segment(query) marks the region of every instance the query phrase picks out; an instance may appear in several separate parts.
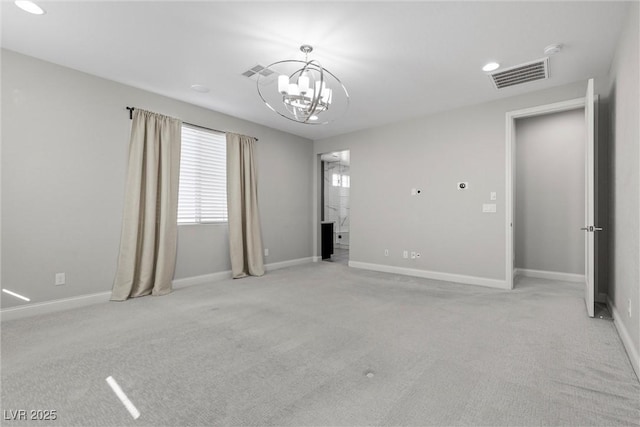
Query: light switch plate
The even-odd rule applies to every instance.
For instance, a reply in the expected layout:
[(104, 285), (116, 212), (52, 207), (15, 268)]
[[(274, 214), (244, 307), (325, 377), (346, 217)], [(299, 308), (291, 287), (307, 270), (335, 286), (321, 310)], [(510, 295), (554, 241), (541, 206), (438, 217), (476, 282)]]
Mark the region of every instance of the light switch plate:
[(490, 200), (496, 200), (497, 196), (497, 193), (495, 192), (491, 192), (490, 195)]
[(485, 213), (496, 213), (496, 204), (483, 204), (482, 208), (482, 212)]

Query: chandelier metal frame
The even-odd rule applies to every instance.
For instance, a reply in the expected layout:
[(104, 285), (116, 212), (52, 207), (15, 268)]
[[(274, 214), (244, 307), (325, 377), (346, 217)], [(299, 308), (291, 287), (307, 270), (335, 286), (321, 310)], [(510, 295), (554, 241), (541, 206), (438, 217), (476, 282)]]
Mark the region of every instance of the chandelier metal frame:
[[(280, 78), (288, 77), (287, 83), (293, 81), (298, 83), (289, 86), (289, 90), (279, 86), (278, 91), (282, 98), (268, 101), (269, 95), (265, 92), (269, 90), (273, 91), (273, 86), (260, 81), (265, 78), (263, 74), (259, 74), (256, 85), (260, 97), (267, 107), (281, 116), (289, 120), (300, 123), (314, 125), (321, 125), (331, 123), (336, 118), (327, 118), (322, 114), (327, 112), (333, 104), (334, 96), (344, 96), (343, 104), (344, 114), (349, 104), (349, 95), (344, 85), (338, 77), (325, 68), (316, 60), (308, 60), (308, 55), (314, 48), (309, 45), (303, 45), (299, 48), (305, 55), (305, 61), (290, 59), (275, 62), (265, 67), (275, 74), (278, 67), (283, 65), (295, 68), (294, 71), (280, 76)], [(307, 79), (306, 85), (297, 86), (303, 76)], [(340, 91), (340, 95), (336, 95), (336, 91)], [(275, 96), (271, 93), (271, 99)], [(276, 104), (276, 100), (282, 101)], [(329, 83), (331, 79), (335, 80)]]

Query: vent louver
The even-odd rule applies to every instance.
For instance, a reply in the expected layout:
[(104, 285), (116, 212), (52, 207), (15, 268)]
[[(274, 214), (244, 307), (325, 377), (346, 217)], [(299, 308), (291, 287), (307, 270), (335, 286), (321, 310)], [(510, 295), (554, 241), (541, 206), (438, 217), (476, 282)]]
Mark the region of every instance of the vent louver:
[(274, 71), (261, 65), (256, 65), (248, 70), (242, 73), (242, 75), (252, 80), (257, 81), (258, 79), (258, 75), (262, 76), (261, 80), (261, 84), (265, 84), (270, 82), (274, 77)]
[(515, 66), (492, 73), (489, 76), (496, 89), (500, 89), (533, 81), (549, 78), (548, 58), (544, 58), (542, 59)]

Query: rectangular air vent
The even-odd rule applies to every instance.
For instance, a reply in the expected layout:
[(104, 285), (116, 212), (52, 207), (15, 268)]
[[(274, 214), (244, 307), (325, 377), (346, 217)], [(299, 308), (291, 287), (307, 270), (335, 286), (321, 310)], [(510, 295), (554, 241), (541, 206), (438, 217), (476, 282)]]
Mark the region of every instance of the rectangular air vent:
[(489, 75), (496, 89), (500, 89), (533, 81), (549, 78), (548, 57), (545, 58), (494, 72)]
[(252, 80), (257, 81), (259, 75), (261, 84), (265, 84), (271, 81), (274, 77), (274, 71), (261, 65), (256, 65), (248, 70), (242, 73), (242, 75)]

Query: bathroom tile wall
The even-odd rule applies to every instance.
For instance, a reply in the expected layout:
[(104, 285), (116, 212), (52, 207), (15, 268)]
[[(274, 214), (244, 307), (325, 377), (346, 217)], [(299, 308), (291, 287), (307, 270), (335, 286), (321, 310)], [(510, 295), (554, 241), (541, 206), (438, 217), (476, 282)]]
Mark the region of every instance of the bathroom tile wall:
[(348, 247), (349, 243), (349, 203), (350, 177), (349, 166), (339, 162), (324, 162), (324, 220), (334, 222), (334, 244), (338, 247)]

